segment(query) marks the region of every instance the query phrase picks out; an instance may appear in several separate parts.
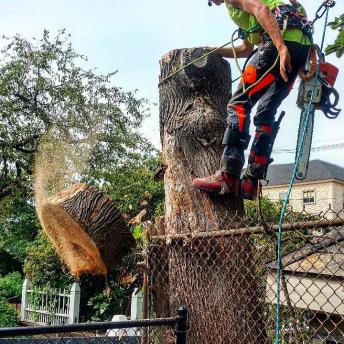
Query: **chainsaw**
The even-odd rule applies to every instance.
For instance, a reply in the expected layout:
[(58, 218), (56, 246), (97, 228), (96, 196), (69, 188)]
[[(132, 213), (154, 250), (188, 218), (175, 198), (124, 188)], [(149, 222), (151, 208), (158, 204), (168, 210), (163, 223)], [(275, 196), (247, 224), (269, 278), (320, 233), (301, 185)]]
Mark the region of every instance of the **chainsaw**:
[(342, 110), (337, 108), (339, 99), (339, 95), (334, 86), (339, 71), (337, 67), (325, 61), (324, 56), (319, 47), (315, 45), (311, 49), (309, 57), (305, 67), (305, 72), (300, 73), (301, 80), (297, 101), (297, 105), (301, 110), (300, 122), (299, 127), (296, 151), (296, 179), (301, 180), (306, 179), (312, 142), (315, 114), (315, 110), (321, 110), (328, 119), (336, 119)]

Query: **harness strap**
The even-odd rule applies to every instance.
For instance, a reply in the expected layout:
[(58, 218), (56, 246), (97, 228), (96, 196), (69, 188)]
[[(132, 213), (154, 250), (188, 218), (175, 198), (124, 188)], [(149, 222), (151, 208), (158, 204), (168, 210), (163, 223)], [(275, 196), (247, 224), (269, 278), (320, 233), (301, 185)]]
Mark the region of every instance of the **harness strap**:
[[(312, 22), (310, 21), (304, 16), (296, 11), (296, 8), (292, 5), (281, 5), (273, 9), (272, 12), (276, 18), (278, 24), (282, 30), (285, 23), (285, 18), (288, 18), (287, 29), (298, 29), (302, 31), (312, 42), (313, 40), (313, 31), (314, 31)], [(265, 31), (262, 36), (263, 41), (269, 41), (271, 40), (268, 34)], [(297, 2), (295, 0), (295, 5)]]

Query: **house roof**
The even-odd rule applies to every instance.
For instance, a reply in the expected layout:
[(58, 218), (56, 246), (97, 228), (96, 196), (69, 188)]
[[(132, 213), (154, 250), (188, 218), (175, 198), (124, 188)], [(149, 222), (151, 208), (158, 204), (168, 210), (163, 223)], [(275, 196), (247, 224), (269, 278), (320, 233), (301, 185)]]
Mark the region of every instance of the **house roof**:
[[(344, 168), (337, 165), (320, 160), (313, 160), (309, 162), (309, 166), (307, 176), (305, 180), (301, 181), (295, 180), (296, 184), (307, 182), (334, 179), (344, 182)], [(289, 184), (291, 176), (294, 166), (294, 164), (272, 164), (269, 168), (267, 175), (267, 180), (269, 180), (267, 187), (272, 186)]]
[[(321, 237), (316, 237), (307, 244), (297, 250), (295, 250), (281, 257), (282, 266), (284, 271), (296, 272), (320, 275), (324, 275), (340, 277), (344, 278), (344, 227), (342, 226), (333, 229), (331, 232)], [(268, 268), (276, 269), (276, 262), (274, 261), (268, 263)]]

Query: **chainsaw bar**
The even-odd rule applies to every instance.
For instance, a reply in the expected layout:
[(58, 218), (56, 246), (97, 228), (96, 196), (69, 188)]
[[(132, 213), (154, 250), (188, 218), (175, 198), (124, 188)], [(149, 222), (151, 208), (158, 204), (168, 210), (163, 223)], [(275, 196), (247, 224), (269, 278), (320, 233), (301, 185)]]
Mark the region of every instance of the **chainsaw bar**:
[[(313, 105), (308, 105), (311, 107), (308, 119), (306, 124), (306, 120), (308, 113), (308, 108), (306, 107), (302, 112), (300, 118), (296, 151), (296, 164), (297, 162), (296, 170), (296, 174), (295, 176), (297, 180), (304, 180), (306, 177), (309, 163), (309, 159), (311, 150), (313, 133), (314, 124), (315, 110)], [(301, 142), (304, 131), (305, 133), (303, 142)], [(298, 152), (300, 152), (299, 161), (297, 161), (298, 156)]]

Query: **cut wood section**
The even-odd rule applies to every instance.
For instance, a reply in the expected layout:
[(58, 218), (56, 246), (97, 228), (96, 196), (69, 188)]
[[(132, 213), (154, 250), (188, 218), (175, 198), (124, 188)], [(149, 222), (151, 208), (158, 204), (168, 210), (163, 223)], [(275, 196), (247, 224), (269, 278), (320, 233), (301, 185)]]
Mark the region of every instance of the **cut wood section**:
[(105, 274), (121, 262), (123, 257), (130, 252), (135, 245), (135, 240), (129, 230), (124, 218), (116, 207), (114, 201), (102, 194), (99, 190), (86, 184), (75, 184), (41, 203), (37, 209), (38, 216), (43, 228), (61, 257), (69, 267), (72, 275), (77, 276), (84, 274)]
[[(213, 54), (191, 66), (160, 85), (160, 129), (162, 145), (162, 162), (166, 169), (164, 177), (165, 197), (165, 229), (163, 234), (168, 237), (180, 235), (186, 238), (191, 234), (209, 233), (208, 237), (193, 241), (189, 240), (169, 241), (164, 249), (164, 267), (166, 271), (152, 270), (161, 276), (166, 275), (165, 284), (155, 283), (159, 276), (152, 275), (153, 289), (160, 303), (167, 302), (169, 311), (174, 312), (181, 305), (187, 306), (189, 313), (190, 330), (188, 334), (188, 343), (193, 344), (224, 343), (229, 344), (250, 343), (262, 344), (267, 342), (262, 319), (262, 310), (259, 306), (260, 293), (254, 271), (253, 247), (249, 237), (243, 236), (214, 238), (210, 234), (223, 230), (237, 229), (243, 227), (244, 209), (242, 199), (232, 199), (226, 196), (211, 196), (193, 188), (191, 179), (212, 174), (218, 169), (223, 148), (221, 143), (226, 126), (227, 104), (231, 96), (231, 72), (229, 64), (219, 55)], [(205, 49), (183, 49), (173, 51), (163, 56), (161, 63), (161, 80), (175, 70), (204, 54)], [(159, 257), (152, 257), (150, 265), (159, 264)]]

